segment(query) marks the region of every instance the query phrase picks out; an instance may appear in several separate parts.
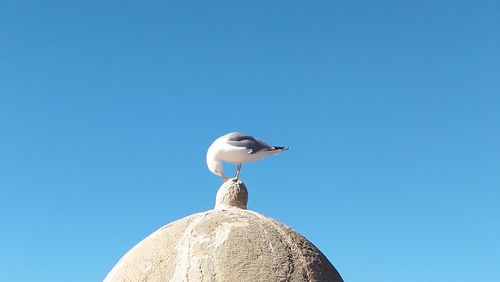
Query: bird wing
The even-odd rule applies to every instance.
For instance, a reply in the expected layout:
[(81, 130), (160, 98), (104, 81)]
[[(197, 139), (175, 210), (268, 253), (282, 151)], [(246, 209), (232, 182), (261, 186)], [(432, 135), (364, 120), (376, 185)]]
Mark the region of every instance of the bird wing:
[(251, 136), (245, 135), (239, 133), (235, 133), (231, 135), (230, 135), (228, 139), (227, 143), (233, 146), (238, 147), (246, 148), (247, 149), (249, 154), (254, 154), (258, 152), (271, 149), (272, 147), (260, 140), (258, 140)]

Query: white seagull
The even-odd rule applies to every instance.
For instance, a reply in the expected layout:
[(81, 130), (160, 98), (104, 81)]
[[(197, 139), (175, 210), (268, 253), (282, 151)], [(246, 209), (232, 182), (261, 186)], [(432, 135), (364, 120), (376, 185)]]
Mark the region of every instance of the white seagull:
[(211, 172), (223, 178), (224, 182), (229, 178), (224, 175), (222, 168), (222, 161), (233, 163), (237, 165), (236, 175), (233, 177), (238, 180), (241, 169), (241, 164), (255, 161), (267, 156), (279, 153), (288, 149), (288, 147), (283, 147), (271, 146), (262, 141), (250, 136), (237, 132), (233, 132), (222, 136), (215, 140), (208, 149), (206, 158), (207, 166)]

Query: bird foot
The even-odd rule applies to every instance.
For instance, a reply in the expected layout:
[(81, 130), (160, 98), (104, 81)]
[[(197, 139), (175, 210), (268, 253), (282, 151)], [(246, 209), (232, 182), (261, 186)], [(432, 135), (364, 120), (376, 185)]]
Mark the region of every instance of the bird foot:
[(234, 178), (230, 178), (226, 180), (225, 181), (225, 182), (230, 181), (235, 182), (239, 181), (239, 178), (233, 177)]

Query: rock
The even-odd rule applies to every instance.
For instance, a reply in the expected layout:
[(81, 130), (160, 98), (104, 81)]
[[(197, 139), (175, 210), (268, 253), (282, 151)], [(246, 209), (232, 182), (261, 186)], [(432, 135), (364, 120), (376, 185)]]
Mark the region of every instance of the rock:
[(344, 281), (330, 262), (312, 243), (295, 231), (271, 218), (246, 209), (248, 194), (243, 182), (229, 179), (217, 192), (215, 209), (186, 217), (173, 222), (157, 230), (126, 253), (114, 267), (104, 280), (108, 282), (117, 281), (317, 281)]

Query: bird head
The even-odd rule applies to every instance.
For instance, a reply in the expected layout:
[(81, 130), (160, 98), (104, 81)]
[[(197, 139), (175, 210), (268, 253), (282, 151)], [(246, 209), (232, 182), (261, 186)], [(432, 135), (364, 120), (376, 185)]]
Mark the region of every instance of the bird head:
[(215, 157), (207, 156), (206, 162), (209, 169), (212, 173), (221, 177), (225, 180), (229, 179), (223, 174), (223, 170), (222, 161), (216, 159)]

